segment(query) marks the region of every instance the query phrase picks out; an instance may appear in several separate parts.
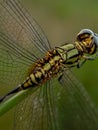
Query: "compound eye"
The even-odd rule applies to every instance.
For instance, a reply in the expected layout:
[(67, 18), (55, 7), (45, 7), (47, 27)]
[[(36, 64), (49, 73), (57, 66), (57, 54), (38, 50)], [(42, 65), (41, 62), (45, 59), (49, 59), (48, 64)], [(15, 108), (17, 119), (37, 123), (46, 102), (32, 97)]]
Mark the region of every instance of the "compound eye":
[(91, 30), (87, 29), (84, 29), (80, 31), (77, 36), (76, 40), (80, 42), (85, 41), (90, 38), (91, 39), (93, 39), (94, 35), (94, 34)]

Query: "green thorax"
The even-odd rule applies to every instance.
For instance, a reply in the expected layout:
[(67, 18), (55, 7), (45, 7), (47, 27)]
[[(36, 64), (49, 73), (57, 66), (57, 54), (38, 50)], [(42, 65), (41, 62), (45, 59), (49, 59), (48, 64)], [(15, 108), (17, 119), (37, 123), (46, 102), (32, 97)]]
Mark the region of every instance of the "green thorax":
[(75, 66), (73, 65), (78, 64), (78, 60), (82, 57), (81, 56), (78, 50), (75, 46), (75, 44), (69, 43), (70, 44), (65, 44), (60, 47), (56, 47), (56, 49), (64, 61), (66, 65), (71, 66)]

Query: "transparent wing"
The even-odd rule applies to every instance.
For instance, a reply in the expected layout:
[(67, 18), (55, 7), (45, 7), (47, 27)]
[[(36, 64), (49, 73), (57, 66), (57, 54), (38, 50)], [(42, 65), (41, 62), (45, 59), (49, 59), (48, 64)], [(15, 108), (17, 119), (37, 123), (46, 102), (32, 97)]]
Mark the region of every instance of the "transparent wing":
[(72, 74), (69, 70), (65, 72), (63, 76), (60, 80), (60, 82), (56, 79), (54, 79), (49, 82), (48, 82), (41, 87), (34, 93), (18, 105), (15, 112), (15, 122), (14, 126), (15, 130), (22, 130), (20, 129), (27, 130), (53, 130), (94, 130), (92, 129), (97, 130), (98, 128), (98, 114), (95, 108), (86, 91), (82, 85), (80, 83)]
[(54, 101), (56, 97), (52, 97), (54, 96), (54, 91), (53, 93), (54, 89), (53, 87), (49, 82), (40, 87), (37, 91), (27, 98), (16, 107), (15, 116), (15, 120), (14, 129), (17, 130), (33, 130), (31, 129), (36, 130), (57, 130), (56, 116), (57, 114), (56, 115), (56, 110), (55, 108), (56, 106)]
[[(34, 49), (36, 53), (36, 48), (39, 48), (39, 52), (43, 52), (43, 53), (47, 52), (50, 48), (50, 46), (49, 42), (40, 26), (37, 23), (28, 13), (26, 9), (24, 9), (24, 8), (18, 0), (1, 0), (0, 5), (1, 5), (0, 10), (1, 14), (0, 12), (0, 21), (2, 22), (0, 22), (2, 26), (0, 26), (0, 27), (4, 33), (8, 34), (10, 37), (16, 41), (18, 40), (19, 41), (23, 40), (23, 38), (27, 37), (28, 35), (30, 40), (25, 42), (24, 45), (26, 46), (26, 50), (30, 50), (31, 48), (27, 46), (31, 41), (31, 44), (32, 42), (31, 47), (34, 47)], [(24, 35), (26, 36), (23, 36), (23, 34), (24, 32), (25, 33)], [(28, 34), (27, 36), (25, 35)]]
[(24, 81), (26, 77), (29, 69), (34, 62), (39, 58), (42, 58), (44, 54), (48, 50), (50, 49), (49, 41), (47, 39), (41, 28), (39, 26), (30, 16), (27, 12), (22, 6), (18, 0), (0, 0), (0, 96), (3, 95), (11, 89)]
[[(81, 130), (85, 129), (86, 130), (90, 130), (94, 129), (97, 130), (98, 128), (98, 112), (89, 96), (86, 91), (84, 87), (75, 77), (70, 70), (66, 70), (68, 71), (65, 71), (63, 77), (59, 80), (61, 85), (62, 88), (63, 86), (63, 91), (65, 91), (66, 95), (65, 99), (63, 101), (62, 98), (59, 102), (62, 108), (62, 113), (64, 113), (65, 118), (65, 122), (63, 126), (64, 127), (69, 129), (67, 130)], [(63, 116), (59, 114), (59, 118), (60, 118)], [(62, 101), (62, 105), (61, 103)]]

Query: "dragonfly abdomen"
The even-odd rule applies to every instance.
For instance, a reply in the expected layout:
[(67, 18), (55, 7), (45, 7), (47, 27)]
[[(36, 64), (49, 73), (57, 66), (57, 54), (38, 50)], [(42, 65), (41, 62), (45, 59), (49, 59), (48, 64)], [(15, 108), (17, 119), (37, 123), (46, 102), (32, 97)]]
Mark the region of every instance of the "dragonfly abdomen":
[(44, 83), (48, 80), (50, 79), (58, 73), (60, 69), (61, 65), (62, 61), (63, 62), (61, 57), (55, 49), (54, 50), (48, 51), (48, 52), (45, 57), (39, 60), (34, 64), (32, 66), (30, 69), (29, 75), (28, 77), (21, 86), (24, 90), (25, 89), (29, 87), (39, 86), (40, 85)]
[(8, 93), (0, 99), (0, 103), (1, 102), (4, 100), (9, 96), (13, 94), (17, 93), (22, 90), (27, 89), (31, 87), (36, 87), (40, 86), (48, 80), (50, 79), (58, 73), (61, 67), (61, 64), (63, 61), (61, 57), (55, 49), (54, 50), (48, 51), (45, 57), (37, 61), (33, 64), (32, 65), (29, 71), (28, 77), (27, 78), (24, 82)]

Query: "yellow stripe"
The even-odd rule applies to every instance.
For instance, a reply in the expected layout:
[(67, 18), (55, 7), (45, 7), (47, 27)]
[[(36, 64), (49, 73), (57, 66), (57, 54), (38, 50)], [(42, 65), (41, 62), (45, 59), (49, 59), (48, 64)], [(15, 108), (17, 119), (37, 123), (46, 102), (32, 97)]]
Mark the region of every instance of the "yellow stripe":
[(36, 84), (38, 84), (35, 78), (34, 74), (31, 74), (30, 77), (33, 83), (34, 82)]
[(48, 63), (47, 62), (44, 66), (44, 70), (47, 71), (50, 69), (51, 69), (51, 65)]

